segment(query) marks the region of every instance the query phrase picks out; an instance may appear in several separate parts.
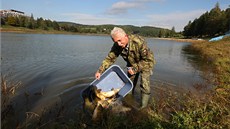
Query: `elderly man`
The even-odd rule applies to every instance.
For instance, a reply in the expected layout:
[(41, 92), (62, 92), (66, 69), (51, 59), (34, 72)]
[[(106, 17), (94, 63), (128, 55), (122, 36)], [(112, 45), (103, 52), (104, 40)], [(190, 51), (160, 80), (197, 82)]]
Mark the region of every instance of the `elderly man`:
[[(141, 109), (146, 107), (150, 98), (151, 91), (150, 88), (150, 75), (152, 75), (152, 71), (155, 63), (153, 52), (149, 49), (145, 40), (141, 37), (137, 35), (127, 35), (123, 29), (117, 27), (113, 27), (115, 28), (111, 31), (111, 37), (114, 43), (110, 51), (105, 59), (103, 60), (101, 65), (98, 70), (95, 74), (95, 79), (100, 79), (101, 74), (115, 62), (116, 59), (120, 54), (127, 63), (128, 73), (129, 78), (133, 81), (134, 87), (135, 88), (138, 79), (139, 73), (141, 77), (141, 85), (140, 83), (141, 91), (141, 97), (142, 101), (141, 105)], [(134, 90), (131, 92), (134, 93)]]

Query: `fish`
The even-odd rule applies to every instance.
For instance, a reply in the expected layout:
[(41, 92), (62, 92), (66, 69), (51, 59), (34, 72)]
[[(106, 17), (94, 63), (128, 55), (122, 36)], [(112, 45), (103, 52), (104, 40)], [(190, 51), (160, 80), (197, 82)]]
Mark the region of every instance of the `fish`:
[(103, 107), (104, 108), (108, 108), (111, 102), (115, 101), (116, 97), (116, 94), (119, 92), (120, 88), (115, 89), (113, 88), (109, 91), (105, 92), (100, 89), (99, 89), (96, 87), (94, 87), (94, 92), (95, 94), (99, 99), (97, 102), (98, 105)]
[(120, 90), (119, 88), (117, 89), (112, 88), (112, 89), (106, 92), (99, 89), (95, 86), (90, 86), (82, 92), (83, 104), (83, 109), (86, 113), (90, 113), (92, 116), (92, 121), (97, 120), (100, 115), (101, 110), (104, 109), (109, 109), (107, 108), (112, 107), (113, 104), (118, 105), (116, 104), (115, 104), (117, 99), (117, 95)]
[(104, 111), (108, 111), (116, 115), (116, 114), (119, 115), (125, 114), (133, 110), (134, 109), (125, 103), (124, 105), (123, 102), (121, 99), (116, 99), (119, 97), (118, 92), (120, 91), (119, 87), (118, 89), (115, 89), (113, 88), (108, 91), (102, 91), (102, 89), (99, 89), (95, 86), (88, 86), (87, 88), (83, 90), (81, 95), (83, 99), (83, 110), (85, 114), (86, 112), (86, 116), (89, 116), (93, 123), (94, 122), (100, 122), (101, 119), (103, 119), (103, 113)]

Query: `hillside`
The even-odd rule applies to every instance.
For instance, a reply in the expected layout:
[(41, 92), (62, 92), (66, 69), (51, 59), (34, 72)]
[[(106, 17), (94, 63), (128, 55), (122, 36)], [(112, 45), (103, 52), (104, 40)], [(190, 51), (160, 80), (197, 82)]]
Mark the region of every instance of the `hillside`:
[[(174, 37), (172, 36), (176, 33), (172, 31), (172, 30), (160, 28), (148, 26), (142, 26), (142, 27), (130, 25), (114, 25), (110, 24), (98, 25), (87, 25), (79, 24), (71, 22), (58, 22), (59, 26), (64, 30), (69, 31), (83, 33), (88, 33), (105, 34), (109, 34), (110, 32), (115, 26), (123, 28), (127, 33), (130, 33), (139, 34), (146, 37)], [(158, 34), (163, 33), (160, 35)]]

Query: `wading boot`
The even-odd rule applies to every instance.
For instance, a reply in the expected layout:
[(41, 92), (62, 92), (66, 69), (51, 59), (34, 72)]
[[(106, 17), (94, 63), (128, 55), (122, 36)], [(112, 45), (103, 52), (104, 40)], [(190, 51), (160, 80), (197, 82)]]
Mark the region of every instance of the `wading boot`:
[(141, 96), (142, 101), (142, 104), (141, 105), (140, 110), (146, 107), (147, 107), (150, 97), (150, 94), (148, 94), (142, 93), (142, 98)]

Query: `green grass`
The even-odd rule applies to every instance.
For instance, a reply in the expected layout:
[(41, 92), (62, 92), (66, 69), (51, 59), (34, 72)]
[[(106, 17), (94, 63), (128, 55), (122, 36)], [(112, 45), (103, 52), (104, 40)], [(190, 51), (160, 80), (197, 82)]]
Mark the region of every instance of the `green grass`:
[(31, 29), (23, 27), (15, 27), (7, 25), (3, 25), (5, 26), (1, 26), (1, 32), (9, 32), (24, 33), (31, 33), (46, 34), (76, 34), (74, 33), (65, 31), (61, 31), (55, 30), (51, 28), (48, 28), (48, 30), (41, 29), (37, 28), (39, 29)]
[(193, 48), (199, 52), (202, 55), (203, 59), (208, 60), (211, 65), (213, 65), (213, 71), (215, 74), (216, 89), (217, 88), (225, 88), (229, 89), (230, 87), (230, 47), (230, 37), (227, 37), (223, 39), (223, 40), (211, 42), (205, 42), (193, 44)]
[(108, 34), (104, 34), (90, 33), (85, 33), (71, 32), (60, 30), (55, 30), (52, 28), (48, 28), (48, 30), (41, 29), (39, 28), (35, 29), (31, 29), (23, 27), (16, 27), (7, 25), (3, 25), (2, 27), (1, 25), (1, 29), (0, 32), (7, 32), (22, 33), (26, 33), (41, 34), (68, 34), (75, 35), (73, 34), (78, 35), (106, 35)]

